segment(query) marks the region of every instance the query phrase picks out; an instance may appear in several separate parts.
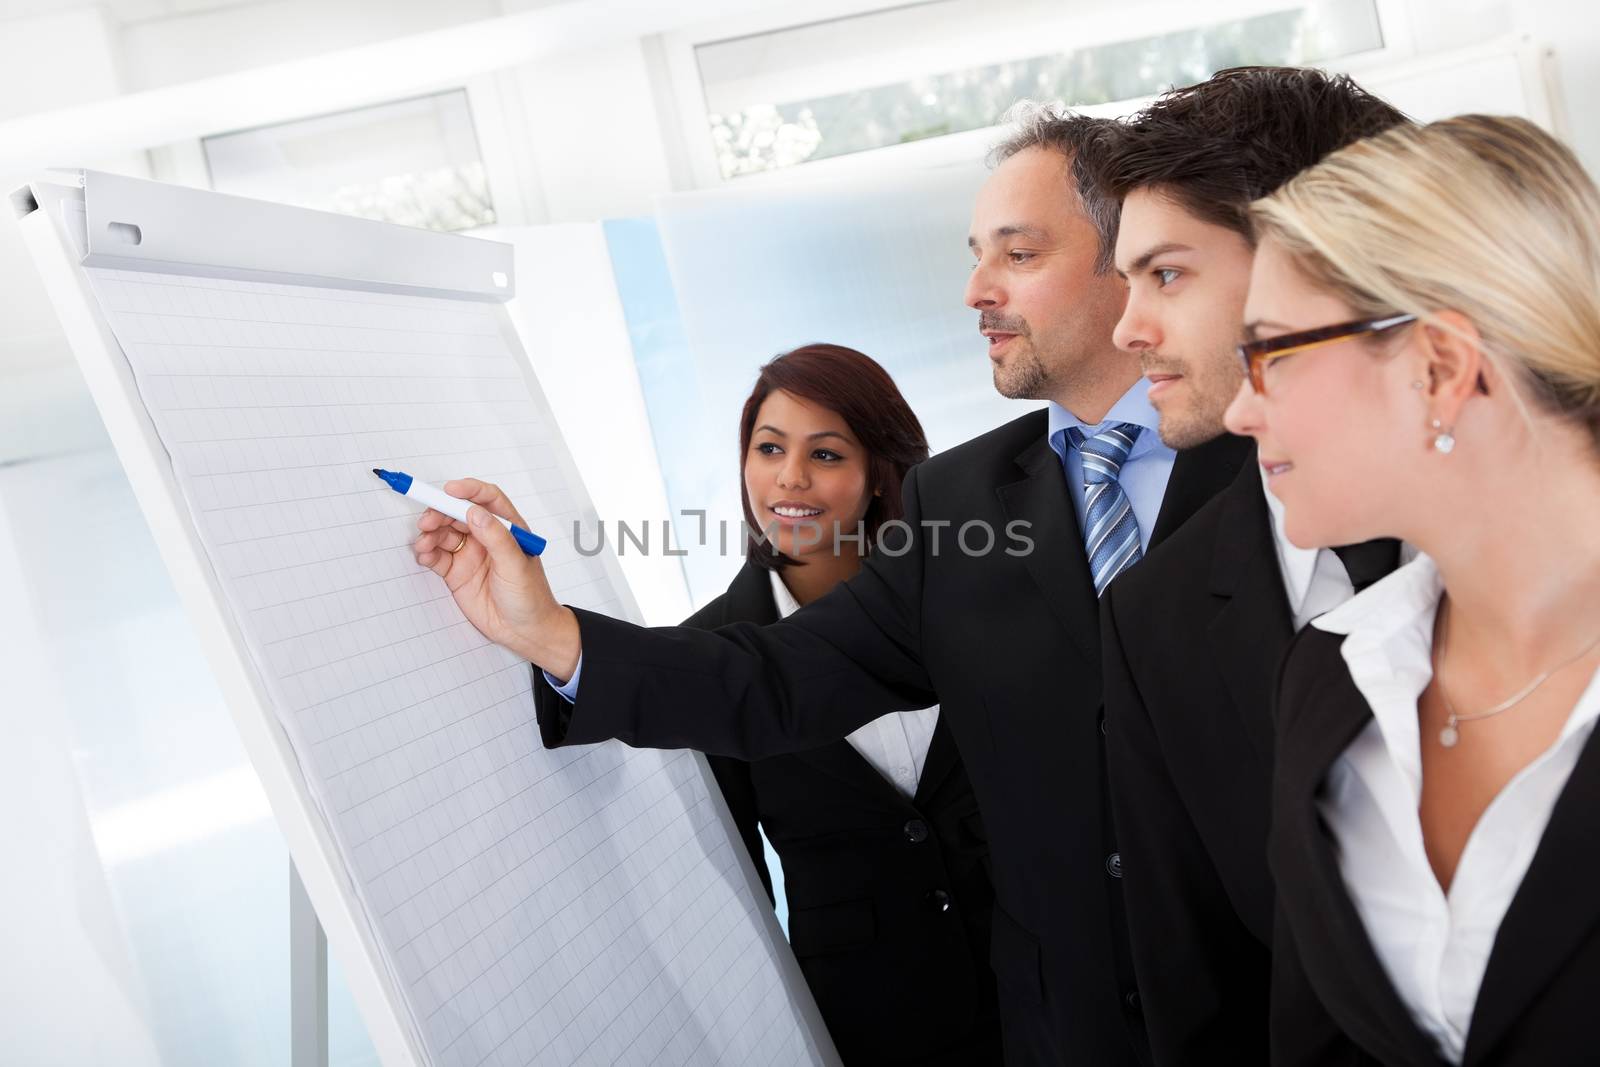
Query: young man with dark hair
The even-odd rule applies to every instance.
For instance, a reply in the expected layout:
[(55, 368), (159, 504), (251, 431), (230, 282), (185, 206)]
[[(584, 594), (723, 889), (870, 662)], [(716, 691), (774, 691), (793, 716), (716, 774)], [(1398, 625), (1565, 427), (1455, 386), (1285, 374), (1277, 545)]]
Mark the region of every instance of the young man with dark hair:
[[(1102, 597), (1103, 660), (1112, 805), (1125, 872), (1123, 883), (1136, 971), (1157, 1064), (1266, 1063), (1273, 894), (1266, 858), (1272, 693), (1278, 662), (1296, 629), (1395, 565), (1398, 546), (1387, 544), (1317, 552), (1288, 543), (1258, 463), (1249, 462), (1233, 483)], [(1113, 339), (1141, 361), (1164, 443), (1181, 452), (1224, 436), (1223, 414), (1244, 377), (1235, 352), (1255, 249), (1245, 207), (1330, 152), (1403, 121), (1403, 115), (1343, 77), (1292, 68), (1241, 68), (1166, 95), (1124, 125), (1087, 160), (1098, 192), (1123, 204), (1114, 243), (1116, 269), (1127, 280), (1129, 299)]]

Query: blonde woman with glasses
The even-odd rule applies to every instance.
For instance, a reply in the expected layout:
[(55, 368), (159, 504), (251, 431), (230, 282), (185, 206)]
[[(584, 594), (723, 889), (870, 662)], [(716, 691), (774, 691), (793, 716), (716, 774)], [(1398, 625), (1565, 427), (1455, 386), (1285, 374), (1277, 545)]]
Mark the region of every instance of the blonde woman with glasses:
[(1600, 983), (1600, 683), (1600, 194), (1568, 149), (1522, 119), (1466, 116), (1416, 128), (1396, 128), (1337, 153), (1252, 208), (1259, 238), (1240, 351), (1249, 376), (1228, 412), (1229, 429), (1256, 438), (1270, 488), (1284, 504), (1288, 537), (1305, 548), (1397, 536), (1420, 550), (1415, 560), (1302, 631), (1281, 670), (1270, 856), (1279, 898), (1274, 950), (1272, 1045), (1275, 1064), (1570, 1064), (1599, 1062), (1594, 1015)]

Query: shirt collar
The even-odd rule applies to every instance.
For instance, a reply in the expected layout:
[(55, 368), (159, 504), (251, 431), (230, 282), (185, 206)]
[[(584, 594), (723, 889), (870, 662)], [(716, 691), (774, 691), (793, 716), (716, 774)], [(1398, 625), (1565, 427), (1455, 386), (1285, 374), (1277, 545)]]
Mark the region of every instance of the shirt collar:
[(1129, 459), (1162, 445), (1158, 437), (1159, 416), (1148, 400), (1149, 380), (1141, 376), (1136, 383), (1114, 404), (1100, 423), (1091, 425), (1084, 422), (1057, 402), (1051, 401), (1047, 404), (1048, 420), (1048, 440), (1052, 449), (1065, 461), (1067, 450), (1067, 429), (1078, 427), (1086, 437), (1091, 437), (1103, 427), (1112, 423), (1132, 423), (1144, 428), (1129, 454)]
[[(1432, 679), (1432, 648), (1436, 615), (1445, 590), (1436, 563), (1419, 551), (1412, 560), (1338, 607), (1309, 624), (1327, 632), (1346, 635), (1340, 650), (1354, 683), (1367, 700), (1385, 747), (1406, 779), (1414, 799), (1421, 796), (1421, 742), (1416, 703)], [(1600, 717), (1600, 674), (1597, 670), (1546, 755)]]
[(1421, 795), (1421, 742), (1416, 703), (1432, 678), (1433, 623), (1444, 588), (1437, 567), (1429, 557), (1419, 554), (1414, 560), (1309, 624), (1328, 632), (1347, 635), (1340, 648), (1352, 681), (1368, 702), (1381, 739), (1415, 799)]
[(778, 571), (774, 570), (769, 572), (773, 597), (780, 619), (787, 618), (801, 607), (783, 581)]
[(1258, 466), (1261, 474), (1262, 486), (1271, 517), (1274, 542), (1292, 614), (1298, 615), (1304, 604), (1314, 576), (1319, 554), (1323, 550), (1315, 548), (1308, 549), (1297, 546), (1288, 539), (1285, 529), (1285, 510), (1282, 504), (1267, 487), (1265, 469)]
[(1426, 554), (1417, 553), (1413, 559), (1341, 605), (1313, 621), (1313, 625), (1327, 632), (1350, 636), (1345, 645), (1380, 647), (1399, 632), (1422, 625), (1428, 628), (1430, 646), (1432, 621), (1443, 592), (1442, 580), (1435, 563)]

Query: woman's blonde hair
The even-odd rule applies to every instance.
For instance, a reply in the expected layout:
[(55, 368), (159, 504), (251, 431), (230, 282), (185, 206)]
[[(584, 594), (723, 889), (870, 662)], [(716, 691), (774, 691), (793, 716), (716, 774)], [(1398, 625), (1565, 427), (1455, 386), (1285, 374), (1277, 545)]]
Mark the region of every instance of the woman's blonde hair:
[(1444, 330), (1435, 313), (1454, 309), (1477, 326), (1483, 353), (1503, 375), (1524, 385), (1535, 402), (1585, 425), (1600, 444), (1600, 194), (1572, 151), (1532, 123), (1519, 118), (1467, 114), (1420, 127), (1397, 127), (1340, 150), (1251, 206), (1258, 237), (1275, 238), (1309, 280), (1339, 296), (1362, 318), (1407, 312)]

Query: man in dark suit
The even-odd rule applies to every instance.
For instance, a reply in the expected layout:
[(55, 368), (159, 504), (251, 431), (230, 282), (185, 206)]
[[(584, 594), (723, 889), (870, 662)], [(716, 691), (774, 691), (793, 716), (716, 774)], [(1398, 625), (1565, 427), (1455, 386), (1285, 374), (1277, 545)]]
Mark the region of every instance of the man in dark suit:
[[(1159, 440), (1136, 362), (1110, 343), (1125, 296), (1105, 262), (1091, 204), (1080, 199), (1074, 161), (1106, 129), (1103, 120), (1036, 113), (998, 153), (1000, 161), (977, 199), (969, 241), (976, 261), (965, 299), (978, 312), (997, 388), (1007, 396), (1049, 401), (1038, 410), (914, 467), (904, 482), (905, 523), (883, 535), (857, 576), (778, 624), (648, 630), (555, 603), (540, 567), (498, 537), (498, 524), (474, 523), (467, 545), (425, 520), (417, 557), (446, 578), (464, 612), (484, 633), (549, 672), (536, 689), (542, 732), (549, 745), (614, 738), (642, 747), (689, 748), (750, 759), (822, 746), (887, 712), (939, 705), (971, 777), (989, 834), (996, 901), (990, 955), (998, 978), (1007, 1063), (1118, 1067), (1140, 1063), (1147, 1046), (1121, 918), (1121, 863), (1104, 796), (1098, 591), (1177, 527), (1236, 474), (1246, 446), (1226, 437), (1176, 457)], [(451, 490), (507, 514), (512, 507), (493, 486), (463, 480)], [(951, 886), (929, 885), (927, 906), (937, 910)]]
[[(1231, 484), (1102, 598), (1106, 712), (1113, 812), (1125, 863), (1124, 889), (1138, 981), (1157, 1064), (1266, 1063), (1273, 892), (1265, 854), (1272, 741), (1271, 694), (1279, 662), (1296, 629), (1396, 563), (1394, 543), (1320, 552), (1298, 549), (1283, 537), (1259, 465), (1250, 461)], [(1339, 147), (1405, 120), (1397, 111), (1347, 80), (1312, 70), (1247, 67), (1168, 94), (1129, 121), (1095, 158), (1094, 178), (1103, 195), (1122, 204), (1115, 258), (1130, 295), (1115, 341), (1142, 360), (1163, 441), (1181, 451), (1210, 447), (1225, 434), (1222, 415), (1244, 378), (1235, 351), (1254, 254), (1247, 205)]]

